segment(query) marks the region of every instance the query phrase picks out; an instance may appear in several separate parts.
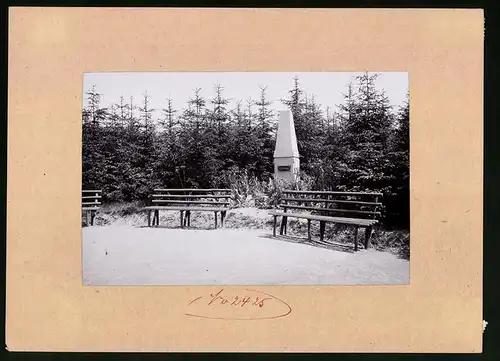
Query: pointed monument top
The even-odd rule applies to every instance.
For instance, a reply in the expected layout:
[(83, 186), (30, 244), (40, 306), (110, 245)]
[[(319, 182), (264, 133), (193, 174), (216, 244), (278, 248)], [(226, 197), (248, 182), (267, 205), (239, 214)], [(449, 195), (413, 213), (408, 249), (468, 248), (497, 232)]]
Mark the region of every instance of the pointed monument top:
[(276, 141), (276, 146), (274, 154), (274, 158), (291, 157), (299, 157), (295, 130), (293, 116), (291, 110), (283, 110), (279, 112), (280, 116), (279, 115), (278, 129)]

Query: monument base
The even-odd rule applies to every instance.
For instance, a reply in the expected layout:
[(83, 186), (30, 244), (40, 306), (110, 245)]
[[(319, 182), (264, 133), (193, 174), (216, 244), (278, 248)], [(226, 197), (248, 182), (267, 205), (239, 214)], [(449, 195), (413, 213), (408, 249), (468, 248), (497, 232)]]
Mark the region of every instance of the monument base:
[(274, 173), (276, 179), (281, 179), (287, 181), (294, 181), (297, 179), (300, 167), (300, 161), (298, 157), (280, 157), (278, 158), (274, 158)]

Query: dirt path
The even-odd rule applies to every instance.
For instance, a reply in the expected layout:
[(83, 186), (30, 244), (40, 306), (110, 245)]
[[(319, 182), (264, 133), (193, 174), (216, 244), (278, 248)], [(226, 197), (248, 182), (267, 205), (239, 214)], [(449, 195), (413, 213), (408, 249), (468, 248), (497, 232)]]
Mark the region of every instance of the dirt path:
[(101, 285), (304, 285), (409, 284), (409, 262), (400, 259), (389, 253), (370, 250), (351, 253), (326, 249), (269, 238), (269, 231), (223, 229), (213, 230), (195, 230), (140, 228), (128, 226), (106, 226), (83, 228), (83, 266), (84, 284)]

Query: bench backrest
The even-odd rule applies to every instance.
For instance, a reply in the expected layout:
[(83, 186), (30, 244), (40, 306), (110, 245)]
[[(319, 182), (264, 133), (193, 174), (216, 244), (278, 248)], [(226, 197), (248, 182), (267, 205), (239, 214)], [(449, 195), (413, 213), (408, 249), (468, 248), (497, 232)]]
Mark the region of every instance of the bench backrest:
[(219, 206), (228, 208), (230, 206), (232, 195), (231, 189), (155, 189), (151, 197), (151, 204), (154, 206), (181, 206), (208, 207)]
[(82, 190), (82, 208), (86, 208), (99, 209), (101, 204), (102, 192), (102, 190)]
[(378, 193), (348, 192), (310, 191), (302, 191), (284, 190), (279, 206), (285, 210), (297, 210), (308, 211), (313, 214), (349, 218), (376, 219), (380, 217), (382, 204), (381, 202), (382, 194)]

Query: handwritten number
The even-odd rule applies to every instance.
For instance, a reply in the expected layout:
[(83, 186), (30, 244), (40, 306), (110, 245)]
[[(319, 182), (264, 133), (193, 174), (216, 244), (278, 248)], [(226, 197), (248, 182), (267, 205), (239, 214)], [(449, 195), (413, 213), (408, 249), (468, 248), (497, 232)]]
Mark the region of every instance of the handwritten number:
[(271, 299), (272, 298), (265, 298), (261, 300), (259, 304), (259, 306), (260, 308), (264, 306), (264, 301)]
[(250, 302), (250, 297), (247, 297), (243, 299), (241, 306), (242, 307), (246, 305), (246, 303)]
[[(215, 294), (210, 294), (211, 299), (208, 303), (208, 306), (212, 305), (215, 302), (220, 299), (220, 303), (224, 305), (230, 302), (227, 298), (220, 296), (225, 289), (221, 289), (220, 291)], [(234, 296), (233, 301), (229, 304), (232, 306), (239, 306), (243, 307), (252, 301), (252, 298), (248, 296), (240, 298), (240, 296)], [(261, 299), (257, 296), (255, 296), (255, 299), (251, 306), (257, 306), (261, 309), (264, 305), (264, 302), (273, 298), (265, 298)], [(189, 304), (191, 304), (197, 300), (202, 299), (202, 297), (198, 297)]]

